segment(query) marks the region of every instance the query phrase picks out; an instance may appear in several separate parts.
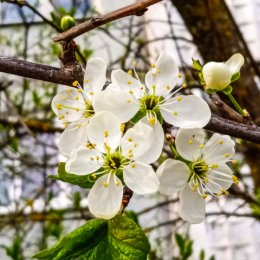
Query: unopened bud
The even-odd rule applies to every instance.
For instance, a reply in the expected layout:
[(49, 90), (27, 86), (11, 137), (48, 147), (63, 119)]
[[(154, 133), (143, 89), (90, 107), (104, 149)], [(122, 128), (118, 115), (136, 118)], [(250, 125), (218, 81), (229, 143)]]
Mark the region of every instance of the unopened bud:
[(71, 28), (75, 26), (76, 24), (74, 18), (68, 15), (67, 15), (63, 17), (62, 16), (61, 23), (61, 27), (63, 31), (66, 31)]

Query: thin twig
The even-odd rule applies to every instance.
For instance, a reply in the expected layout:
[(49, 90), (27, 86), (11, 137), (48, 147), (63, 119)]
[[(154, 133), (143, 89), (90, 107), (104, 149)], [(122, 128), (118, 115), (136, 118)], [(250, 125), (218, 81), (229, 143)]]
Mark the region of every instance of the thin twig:
[(139, 16), (143, 15), (147, 10), (147, 7), (162, 1), (163, 0), (142, 0), (128, 6), (98, 17), (93, 18), (73, 27), (69, 30), (65, 32), (59, 34), (52, 39), (57, 42), (59, 41), (70, 40), (78, 36), (96, 28), (103, 25), (115, 20), (117, 20), (121, 18), (134, 15)]

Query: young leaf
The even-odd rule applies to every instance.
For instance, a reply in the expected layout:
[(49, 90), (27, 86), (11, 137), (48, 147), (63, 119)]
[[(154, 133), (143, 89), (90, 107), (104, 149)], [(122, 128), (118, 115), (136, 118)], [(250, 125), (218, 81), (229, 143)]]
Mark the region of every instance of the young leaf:
[(49, 175), (48, 178), (54, 179), (69, 183), (80, 186), (82, 188), (86, 188), (88, 189), (92, 187), (94, 183), (94, 181), (91, 177), (91, 175), (78, 175), (67, 173), (65, 170), (65, 164), (64, 162), (60, 162), (58, 168), (58, 175)]
[(74, 260), (78, 259), (83, 260), (123, 260), (127, 259), (136, 260), (146, 260), (150, 247), (147, 239), (144, 233), (140, 228), (133, 220), (128, 218), (125, 216), (118, 216), (108, 221), (99, 219), (90, 220), (87, 223), (71, 233), (67, 235), (56, 244), (53, 248), (45, 250), (36, 254), (34, 257), (43, 260), (51, 259), (56, 260)]
[(175, 236), (176, 241), (181, 253), (184, 252), (185, 245), (185, 241), (184, 240), (180, 234), (176, 233)]
[(202, 71), (202, 66), (199, 60), (192, 59), (193, 61), (193, 68), (198, 71)]

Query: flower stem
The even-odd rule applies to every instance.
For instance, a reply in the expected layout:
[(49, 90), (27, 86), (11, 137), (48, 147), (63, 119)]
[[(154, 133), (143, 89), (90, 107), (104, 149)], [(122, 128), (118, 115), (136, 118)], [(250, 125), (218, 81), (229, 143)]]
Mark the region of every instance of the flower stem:
[(176, 149), (172, 143), (170, 146), (170, 148), (175, 158), (178, 156), (179, 156), (179, 155)]
[(239, 104), (238, 103), (231, 93), (229, 94), (227, 94), (227, 95), (232, 103), (240, 114), (243, 116), (246, 116), (246, 114)]

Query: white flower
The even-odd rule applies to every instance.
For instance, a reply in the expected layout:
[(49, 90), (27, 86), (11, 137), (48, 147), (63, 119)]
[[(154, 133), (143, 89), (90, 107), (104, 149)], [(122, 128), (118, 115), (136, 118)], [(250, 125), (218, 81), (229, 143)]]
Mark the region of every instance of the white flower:
[(155, 64), (152, 65), (152, 69), (146, 74), (145, 78), (146, 88), (140, 81), (136, 74), (137, 80), (132, 75), (132, 70), (127, 73), (120, 69), (113, 71), (111, 76), (112, 80), (112, 84), (104, 91), (95, 96), (93, 100), (93, 106), (96, 111), (109, 111), (115, 114), (122, 122), (126, 122), (133, 118), (136, 114), (141, 119), (155, 128), (157, 138), (155, 139), (154, 146), (157, 151), (152, 159), (158, 159), (162, 150), (164, 135), (160, 122), (163, 118), (168, 123), (177, 127), (188, 128), (204, 127), (209, 122), (211, 115), (210, 109), (205, 101), (201, 98), (193, 95), (183, 96), (181, 95), (173, 97), (179, 89), (173, 92), (172, 91), (177, 83), (179, 72), (178, 68), (173, 58), (163, 52), (159, 57)]
[(62, 91), (55, 96), (52, 102), (52, 108), (60, 120), (62, 120), (66, 128), (60, 137), (58, 146), (60, 151), (64, 156), (68, 157), (73, 149), (79, 147), (81, 144), (85, 145), (88, 139), (87, 131), (87, 127), (89, 122), (95, 113), (92, 103), (94, 96), (101, 91), (106, 81), (106, 64), (102, 59), (98, 58), (93, 58), (88, 61), (85, 73), (84, 82), (84, 91), (75, 81), (75, 88), (70, 87), (66, 90)]
[(230, 160), (234, 153), (234, 143), (229, 136), (215, 133), (204, 145), (205, 139), (205, 134), (203, 129), (180, 129), (177, 134), (176, 139), (176, 149), (179, 154), (186, 162), (170, 159), (168, 159), (160, 165), (157, 171), (157, 175), (160, 181), (160, 186), (159, 191), (167, 196), (180, 191), (180, 215), (183, 219), (192, 223), (199, 223), (203, 221), (205, 217), (205, 199), (207, 198), (207, 194), (215, 195), (227, 194), (227, 190), (233, 182), (237, 183), (237, 178), (232, 174), (232, 170), (225, 164)]
[(244, 58), (241, 54), (237, 53), (232, 56), (225, 62), (210, 62), (204, 65), (204, 66), (202, 70), (203, 77), (206, 84), (205, 89), (210, 89), (219, 91), (225, 89), (231, 83), (231, 79), (234, 74), (239, 73), (241, 67), (244, 63)]
[(89, 142), (86, 147), (80, 147), (72, 152), (70, 158), (66, 164), (66, 171), (72, 173), (80, 175), (91, 174), (95, 183), (89, 194), (88, 200), (91, 213), (100, 218), (108, 219), (113, 217), (120, 211), (123, 193), (123, 185), (125, 184), (136, 193), (141, 194), (156, 192), (159, 187), (159, 182), (153, 168), (147, 162), (145, 155), (149, 150), (153, 139), (153, 131), (151, 127), (141, 122), (137, 123), (134, 127), (127, 130), (122, 138), (122, 126), (119, 119), (109, 112), (100, 112), (89, 122), (88, 131)]

